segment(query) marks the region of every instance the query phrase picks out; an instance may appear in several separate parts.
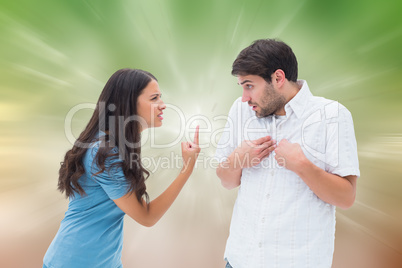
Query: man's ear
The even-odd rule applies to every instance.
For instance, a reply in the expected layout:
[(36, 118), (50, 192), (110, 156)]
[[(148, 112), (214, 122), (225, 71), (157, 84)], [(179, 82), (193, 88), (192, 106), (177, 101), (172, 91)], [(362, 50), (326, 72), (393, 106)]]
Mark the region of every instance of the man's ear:
[(276, 84), (278, 88), (281, 88), (284, 84), (286, 79), (284, 71), (280, 69), (278, 69), (272, 74), (272, 79), (270, 80)]

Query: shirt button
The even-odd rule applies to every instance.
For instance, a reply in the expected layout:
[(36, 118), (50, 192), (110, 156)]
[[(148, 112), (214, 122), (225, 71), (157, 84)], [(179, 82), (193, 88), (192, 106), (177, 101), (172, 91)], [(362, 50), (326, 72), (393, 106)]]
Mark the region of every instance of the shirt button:
[(274, 176), (274, 171), (272, 170), (270, 174), (272, 175), (270, 176)]
[(261, 248), (262, 246), (262, 242), (259, 242), (258, 246)]
[(265, 222), (265, 218), (262, 218), (261, 221), (263, 224)]
[(266, 194), (266, 198), (269, 199), (270, 198), (270, 194), (268, 194), (270, 193)]

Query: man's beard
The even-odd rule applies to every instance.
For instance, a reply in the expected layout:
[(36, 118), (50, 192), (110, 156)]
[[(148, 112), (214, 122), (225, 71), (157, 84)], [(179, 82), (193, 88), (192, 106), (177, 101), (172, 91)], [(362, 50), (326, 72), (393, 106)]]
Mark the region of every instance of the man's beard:
[(286, 101), (285, 97), (276, 92), (272, 85), (268, 84), (265, 88), (263, 97), (261, 98), (260, 103), (257, 107), (259, 107), (261, 111), (256, 111), (256, 115), (258, 118), (262, 118), (267, 117), (276, 113), (285, 106), (286, 102)]

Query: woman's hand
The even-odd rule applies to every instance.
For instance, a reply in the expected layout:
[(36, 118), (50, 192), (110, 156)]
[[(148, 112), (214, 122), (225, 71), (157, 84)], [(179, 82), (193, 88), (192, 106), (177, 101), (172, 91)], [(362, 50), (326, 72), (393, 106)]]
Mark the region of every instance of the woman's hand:
[(182, 172), (192, 172), (197, 159), (199, 152), (200, 154), (199, 141), (199, 126), (197, 126), (196, 129), (194, 137), (194, 142), (183, 142), (181, 143), (182, 151), (183, 165)]
[(193, 169), (200, 151), (199, 144), (199, 126), (197, 126), (194, 138), (194, 142), (184, 142), (181, 144), (182, 148), (183, 168), (178, 176), (163, 193), (148, 204), (147, 205), (143, 199), (142, 205), (133, 193), (129, 193), (118, 199), (113, 200), (120, 209), (139, 223), (145, 226), (153, 226), (164, 214), (172, 204), (189, 178)]

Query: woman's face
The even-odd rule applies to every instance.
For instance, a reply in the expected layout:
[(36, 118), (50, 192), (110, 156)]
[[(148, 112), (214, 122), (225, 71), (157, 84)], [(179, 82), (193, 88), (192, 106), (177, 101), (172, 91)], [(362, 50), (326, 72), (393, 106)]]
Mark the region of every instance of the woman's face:
[(167, 107), (164, 103), (161, 98), (161, 93), (157, 81), (152, 79), (149, 83), (143, 90), (141, 94), (137, 100), (137, 113), (141, 118), (145, 120), (146, 127), (142, 124), (141, 132), (146, 128), (151, 127), (160, 127), (162, 124), (163, 116), (162, 118), (163, 110)]

